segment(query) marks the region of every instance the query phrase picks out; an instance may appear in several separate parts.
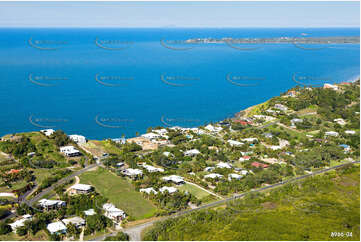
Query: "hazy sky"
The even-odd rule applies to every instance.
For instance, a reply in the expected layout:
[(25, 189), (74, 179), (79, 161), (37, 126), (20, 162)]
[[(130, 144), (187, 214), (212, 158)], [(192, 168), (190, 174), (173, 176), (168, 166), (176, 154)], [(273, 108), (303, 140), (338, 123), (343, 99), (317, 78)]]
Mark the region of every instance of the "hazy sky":
[(0, 2), (0, 27), (359, 27), (360, 11), (360, 2), (354, 2)]

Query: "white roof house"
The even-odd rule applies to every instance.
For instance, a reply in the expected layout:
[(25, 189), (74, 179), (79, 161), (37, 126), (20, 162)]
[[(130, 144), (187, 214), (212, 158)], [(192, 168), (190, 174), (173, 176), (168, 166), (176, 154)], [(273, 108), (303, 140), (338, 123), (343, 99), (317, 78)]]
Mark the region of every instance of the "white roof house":
[(163, 128), (163, 129), (152, 130), (153, 133), (157, 133), (159, 135), (163, 136), (167, 134), (169, 132), (167, 130)]
[(143, 174), (142, 170), (138, 169), (128, 168), (129, 169), (125, 169), (125, 173), (124, 174), (128, 176), (139, 176), (143, 175)]
[(69, 138), (73, 141), (79, 144), (83, 144), (87, 142), (86, 138), (85, 137), (81, 135), (73, 134), (74, 135), (69, 135)]
[(247, 175), (249, 172), (246, 170), (241, 170), (240, 173), (242, 175)]
[(105, 212), (104, 215), (105, 216), (113, 220), (117, 220), (117, 221), (125, 218), (126, 216), (125, 212), (123, 210), (116, 208), (113, 204), (109, 203), (105, 203), (104, 205), (103, 203), (103, 208)]
[(96, 214), (95, 210), (93, 209), (89, 209), (84, 211), (83, 211), (86, 216), (91, 216)]
[(41, 199), (42, 200), (38, 200), (40, 201), (38, 202), (41, 207), (46, 208), (54, 208), (61, 207), (66, 205), (66, 202), (64, 201), (59, 200), (55, 200)]
[(232, 140), (228, 140), (227, 142), (232, 146), (240, 146), (244, 144), (244, 143), (238, 141)]
[(75, 217), (63, 219), (62, 222), (66, 225), (70, 224), (71, 223), (75, 225), (77, 227), (85, 226), (86, 223), (84, 219), (80, 217), (76, 216)]
[(325, 83), (323, 87), (324, 88), (328, 89), (327, 88), (329, 89), (338, 90), (338, 86), (327, 83)]
[(140, 136), (149, 140), (151, 140), (156, 139), (160, 137), (160, 135), (155, 133), (149, 132), (151, 133), (147, 133)]
[(162, 153), (164, 156), (169, 157), (170, 154), (171, 156), (171, 153), (166, 151)]
[(326, 137), (327, 136), (331, 136), (336, 137), (339, 135), (338, 132), (332, 131), (327, 131), (329, 132), (325, 132)]
[(346, 121), (344, 119), (340, 118), (336, 119), (334, 119), (334, 123), (335, 122), (340, 125), (342, 125), (340, 126), (346, 125)]
[(274, 145), (270, 147), (272, 150), (276, 150), (283, 149), (281, 148), (283, 147)]
[(142, 167), (143, 166), (147, 171), (151, 173), (156, 172), (164, 172), (164, 169), (163, 168), (159, 168), (149, 165), (148, 165), (144, 163), (143, 163)]
[(259, 141), (258, 140), (257, 138), (245, 138), (243, 139), (242, 140), (242, 141), (249, 142)]
[(183, 177), (175, 175), (169, 175), (171, 176), (166, 176), (161, 179), (168, 182), (170, 181), (176, 184), (180, 184), (185, 182), (183, 178)]
[(79, 191), (85, 192), (89, 192), (94, 188), (90, 185), (86, 184), (76, 184), (70, 187), (70, 189), (73, 189)]
[(43, 129), (45, 130), (41, 130), (39, 131), (47, 136), (50, 136), (56, 131), (53, 129)]
[(193, 149), (191, 150), (185, 151), (184, 154), (186, 156), (195, 156), (201, 153), (198, 149)]
[(157, 192), (154, 188), (150, 187), (148, 188), (140, 189), (139, 191), (144, 193), (151, 194), (152, 193), (157, 194)]
[(65, 155), (70, 157), (72, 156), (76, 156), (80, 155), (80, 151), (73, 146), (62, 146), (64, 147), (60, 147), (60, 152), (65, 154)]
[(57, 233), (66, 233), (67, 228), (66, 227), (63, 222), (59, 221), (55, 222), (54, 222), (47, 225), (47, 227), (48, 231), (52, 234)]
[(281, 104), (276, 104), (275, 103), (274, 108), (282, 111), (287, 111), (288, 108), (285, 106)]
[(212, 174), (205, 175), (204, 178), (211, 178), (212, 179), (221, 178), (224, 176), (216, 173), (210, 173)]
[(223, 128), (221, 127), (217, 127), (210, 124), (209, 124), (204, 128), (207, 130), (211, 132), (219, 132), (223, 130)]
[(228, 163), (223, 162), (219, 162), (216, 166), (218, 168), (222, 168), (231, 169), (232, 167), (232, 165)]
[(216, 168), (214, 167), (206, 167), (204, 170), (204, 171), (209, 172), (214, 170)]
[(243, 177), (241, 175), (233, 173), (232, 173), (228, 175), (228, 180), (231, 181), (233, 179), (239, 180)]
[(27, 221), (32, 219), (32, 215), (26, 214), (27, 215), (23, 215), (22, 218), (18, 220), (13, 223), (9, 224), (11, 227), (13, 232), (16, 233), (17, 228), (24, 226), (26, 221)]
[(178, 189), (174, 187), (171, 187), (165, 186), (161, 188), (158, 190), (162, 193), (165, 193), (163, 192), (168, 191), (169, 194), (175, 193)]
[(345, 134), (349, 134), (352, 135), (356, 133), (354, 130), (347, 130), (346, 129)]
[(297, 118), (295, 118), (291, 120), (291, 123), (302, 123), (303, 121), (304, 120)]

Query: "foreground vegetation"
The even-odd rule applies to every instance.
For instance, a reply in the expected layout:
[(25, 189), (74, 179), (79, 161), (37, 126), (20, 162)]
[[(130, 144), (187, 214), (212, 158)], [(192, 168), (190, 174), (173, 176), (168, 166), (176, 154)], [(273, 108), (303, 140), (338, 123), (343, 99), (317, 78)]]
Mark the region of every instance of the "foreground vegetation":
[[(360, 188), (359, 183), (360, 175), (359, 166), (354, 165), (323, 175), (310, 178), (301, 183), (290, 184), (266, 194), (253, 194), (239, 201), (228, 204), (226, 208), (214, 210), (210, 209), (193, 213), (189, 215), (171, 219), (158, 223), (144, 235), (144, 240), (237, 240), (241, 241), (248, 240), (309, 240), (313, 241), (324, 240), (360, 240), (360, 212), (359, 208)], [(342, 236), (332, 232), (342, 232)]]

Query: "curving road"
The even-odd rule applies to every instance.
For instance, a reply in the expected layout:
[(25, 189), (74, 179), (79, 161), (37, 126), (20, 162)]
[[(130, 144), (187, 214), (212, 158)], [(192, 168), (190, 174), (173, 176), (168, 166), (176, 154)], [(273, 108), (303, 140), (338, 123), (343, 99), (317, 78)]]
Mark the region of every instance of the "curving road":
[[(125, 228), (121, 230), (129, 235), (131, 241), (141, 241), (141, 232), (146, 228), (153, 225), (156, 222), (170, 218), (176, 217), (190, 213), (199, 210), (209, 208), (237, 199), (241, 198), (251, 193), (259, 192), (281, 186), (310, 177), (316, 175), (330, 171), (347, 165), (352, 164), (360, 163), (360, 161), (354, 161), (332, 167), (313, 172), (314, 173), (304, 175), (284, 181), (275, 184), (260, 188), (240, 194), (238, 194), (228, 198), (214, 202), (192, 209), (181, 211), (167, 217), (163, 217), (158, 219), (131, 227)], [(100, 241), (105, 239), (105, 237), (111, 236), (115, 236), (116, 232), (111, 233), (93, 239), (90, 241)]]

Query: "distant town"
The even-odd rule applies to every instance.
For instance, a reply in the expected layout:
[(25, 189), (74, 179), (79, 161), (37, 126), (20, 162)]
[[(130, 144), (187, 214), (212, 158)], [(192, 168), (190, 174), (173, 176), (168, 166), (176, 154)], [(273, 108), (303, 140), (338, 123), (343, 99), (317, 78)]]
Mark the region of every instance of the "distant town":
[[(188, 39), (184, 42), (189, 44), (193, 43), (197, 43), (212, 44), (217, 43), (252, 44), (279, 44), (284, 43), (315, 44), (360, 44), (360, 36), (353, 36), (351, 37), (287, 37), (265, 38), (229, 38), (227, 37), (219, 39), (215, 38), (196, 38)], [(302, 35), (307, 35), (306, 33)]]

